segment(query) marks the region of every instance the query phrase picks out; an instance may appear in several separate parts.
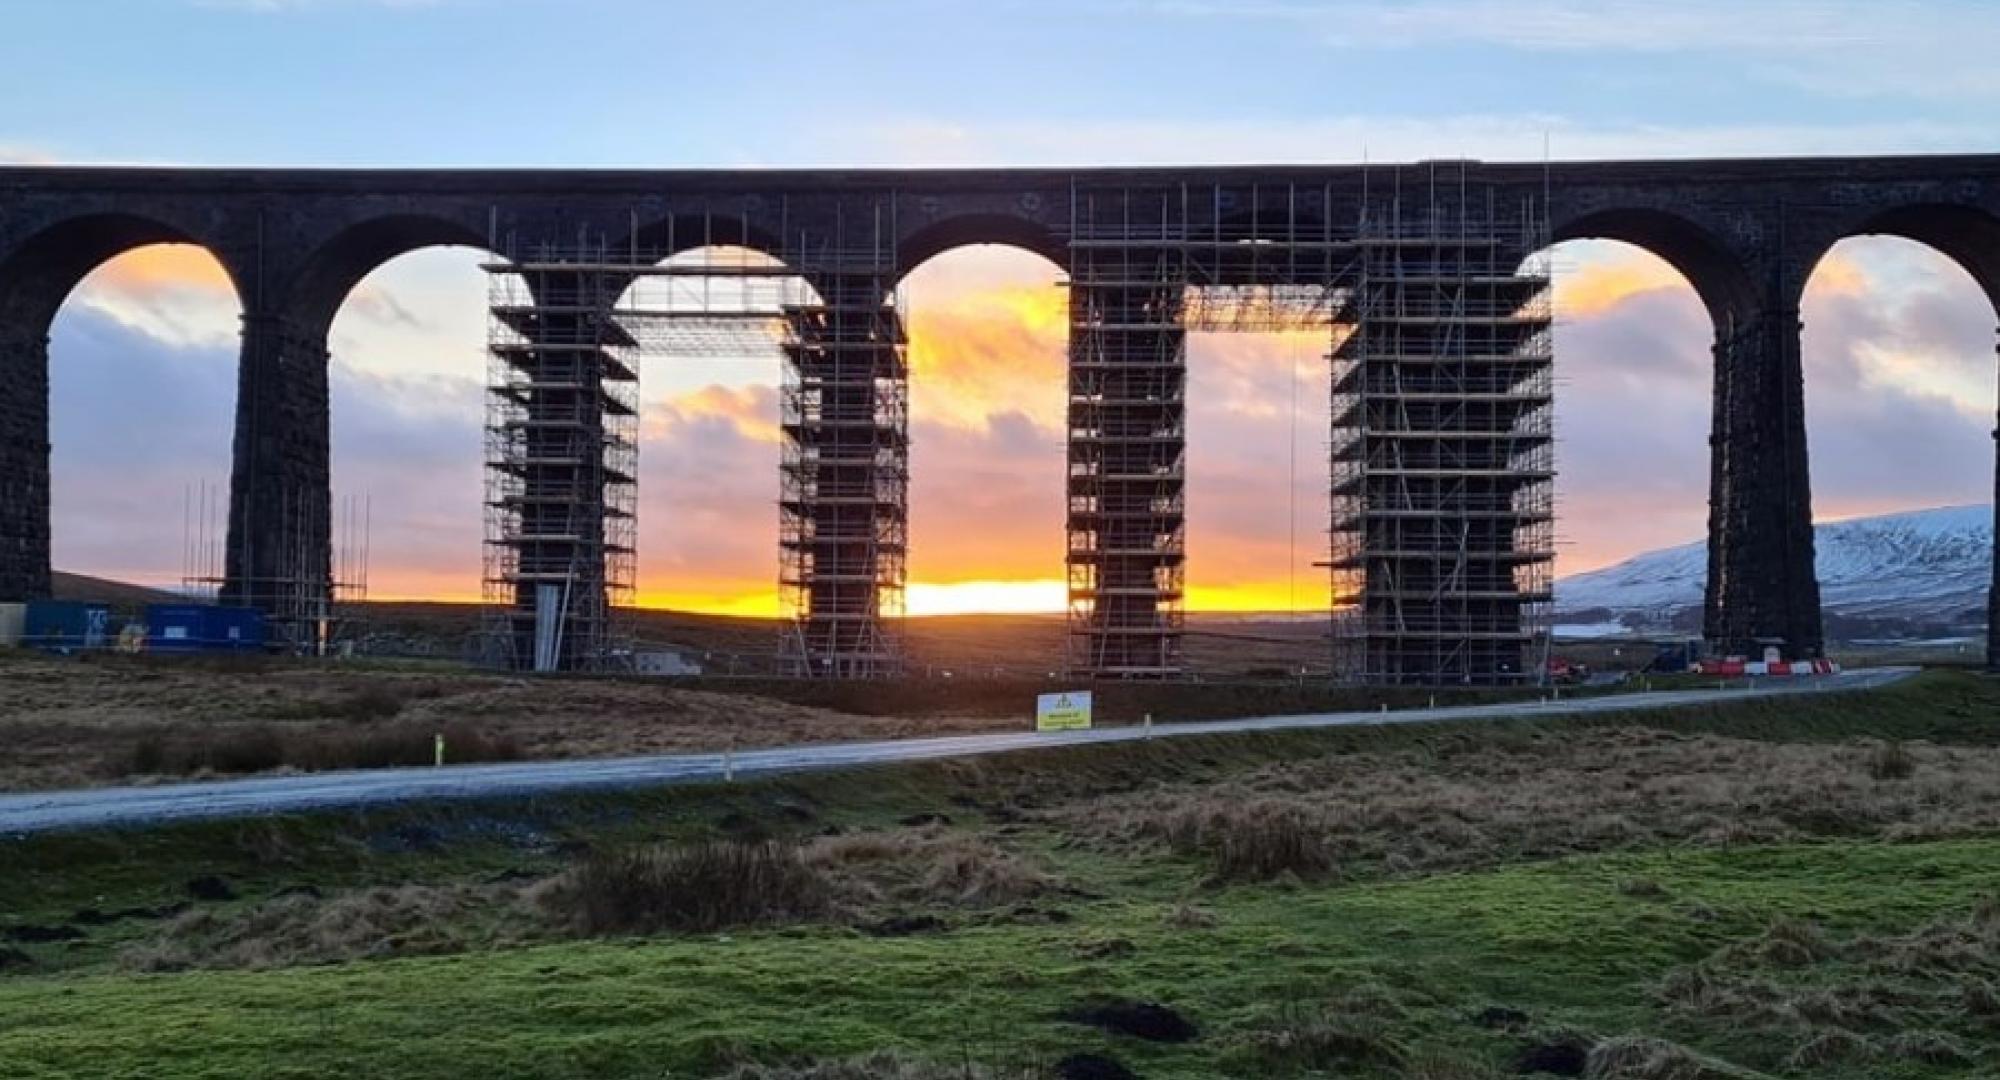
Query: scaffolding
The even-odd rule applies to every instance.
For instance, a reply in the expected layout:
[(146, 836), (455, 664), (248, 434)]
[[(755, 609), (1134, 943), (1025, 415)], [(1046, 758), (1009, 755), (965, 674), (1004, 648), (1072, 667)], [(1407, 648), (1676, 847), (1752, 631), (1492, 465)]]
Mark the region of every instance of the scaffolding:
[(1183, 322), (1189, 270), (1184, 250), (1169, 244), (1100, 243), (1111, 224), (1099, 218), (1116, 213), (1118, 234), (1169, 228), (1169, 205), (1131, 198), (1111, 200), (1091, 196), (1078, 203), (1070, 237), (1067, 486), (1068, 669), (1096, 676), (1156, 678), (1180, 674), (1184, 623), (1186, 333)]
[[(1430, 165), (1427, 199), (1404, 200), (1399, 169), (1386, 196), (1325, 187), (1232, 185), (1073, 190), (1068, 242), (1071, 335), (1068, 474), (1069, 668), (1087, 676), (1167, 678), (1181, 675), (1186, 563), (1186, 332), (1191, 331), (1326, 331), (1333, 368), (1330, 554), (1336, 672), (1367, 682), (1500, 684), (1531, 679), (1546, 628), (1553, 550), (1551, 376), (1546, 220), (1535, 202), (1502, 205), (1483, 187), (1475, 199), (1464, 166)], [(1437, 195), (1440, 171), (1457, 181), (1448, 198)]]
[(879, 210), (850, 238), (843, 217), (827, 243), (792, 252), (818, 293), (785, 306), (780, 523), (780, 593), (787, 624), (780, 654), (782, 670), (795, 677), (874, 678), (900, 675), (904, 666), (902, 635), (907, 557), (909, 461), (907, 333), (896, 287), (893, 231)]
[(1336, 672), (1365, 683), (1499, 685), (1539, 682), (1545, 667), (1553, 557), (1552, 337), (1546, 224), (1532, 200), (1511, 206), (1468, 193), (1461, 173), (1456, 191), (1441, 199), (1434, 183), (1427, 198), (1364, 199), (1356, 234), (1355, 270), (1338, 309), (1333, 379), (1331, 564), (1336, 602)]
[[(1534, 680), (1543, 668), (1553, 548), (1552, 370), (1545, 210), (1470, 191), (1461, 166), (1454, 192), (1441, 199), (1434, 165), (1427, 197), (1404, 198), (1399, 168), (1389, 192), (1288, 185), (1164, 185), (1073, 190), (1067, 233), (1070, 336), (1066, 497), (1067, 669), (1082, 676), (1168, 679), (1184, 673), (1188, 331), (1324, 331), (1333, 363), (1329, 559), (1335, 670), (1363, 682), (1492, 685)], [(781, 670), (796, 677), (877, 678), (905, 669), (901, 631), (908, 545), (908, 367), (893, 195), (868, 193), (814, 206), (810, 229), (785, 225), (765, 257), (728, 244), (751, 234), (702, 215), (697, 236), (657, 235), (625, 246), (515, 249), (493, 265), (486, 586), (511, 666), (618, 667), (626, 651), (614, 615), (633, 595), (639, 355), (710, 356), (773, 348), (783, 361), (780, 484)]]
[[(893, 206), (884, 198), (840, 206), (815, 229), (788, 230), (780, 251), (771, 256), (717, 240), (748, 235), (747, 224), (703, 214), (695, 224), (671, 222), (642, 241), (636, 222), (628, 243), (513, 248), (490, 266), (492, 309), (488, 443), (487, 597), (506, 666), (589, 670), (624, 667), (631, 648), (616, 613), (631, 603), (635, 576), (638, 380), (643, 358), (739, 357), (775, 351), (783, 360), (779, 518), (780, 671), (796, 677), (873, 678), (900, 674), (904, 663), (900, 629), (906, 576), (908, 463), (907, 348), (894, 255)], [(552, 647), (546, 609), (558, 610)]]
[[(1120, 678), (1174, 678), (1184, 673), (1186, 542), (1186, 335), (1190, 330), (1268, 332), (1329, 326), (1351, 243), (1302, 210), (1301, 190), (1175, 186), (1074, 191), (1067, 234), (1070, 337), (1067, 482), (1068, 670), (1079, 675)], [(1324, 206), (1324, 190), (1305, 192)]]
[[(225, 487), (203, 483), (184, 492), (184, 536), (180, 590), (182, 596), (225, 606), (255, 608), (264, 614), (267, 648), (298, 656), (323, 656), (349, 632), (347, 616), (367, 599), (367, 523), (362, 504), (352, 497), (340, 500), (339, 520), (330, 522), (331, 496), (322, 501), (286, 496), (280, 504), (281, 534), (267, 542), (267, 574), (228, 575), (225, 554)], [(329, 536), (332, 545), (321, 548), (312, 538)], [(253, 565), (246, 554), (244, 565)]]
[(489, 319), (483, 591), (498, 662), (515, 670), (601, 671), (622, 668), (630, 654), (618, 614), (632, 603), (636, 568), (639, 336), (618, 304), (631, 282), (631, 267), (603, 245), (547, 246), (509, 250), (489, 265)]

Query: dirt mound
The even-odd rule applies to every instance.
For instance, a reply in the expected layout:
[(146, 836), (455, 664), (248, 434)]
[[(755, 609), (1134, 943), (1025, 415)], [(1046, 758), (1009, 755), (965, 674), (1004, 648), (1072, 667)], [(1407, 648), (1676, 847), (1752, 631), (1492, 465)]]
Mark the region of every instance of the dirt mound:
[(1059, 1015), (1062, 1020), (1152, 1042), (1169, 1043), (1185, 1043), (1198, 1038), (1199, 1032), (1194, 1025), (1174, 1009), (1160, 1004), (1125, 1001), (1107, 1001), (1079, 1005)]

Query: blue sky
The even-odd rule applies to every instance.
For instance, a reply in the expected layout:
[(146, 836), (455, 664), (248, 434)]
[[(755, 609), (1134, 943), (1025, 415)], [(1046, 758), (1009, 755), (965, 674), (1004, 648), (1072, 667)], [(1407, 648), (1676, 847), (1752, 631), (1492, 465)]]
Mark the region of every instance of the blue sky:
[[(16, 4), (0, 43), (0, 161), (256, 165), (719, 166), (1057, 164), (1539, 158), (1576, 158), (2000, 150), (2000, 3), (1936, 0), (1682, 0), (1417, 0), (1405, 3), (1184, 0), (851, 0), (679, 3), (624, 0), (69, 0)], [(153, 250), (101, 267), (63, 310), (52, 347), (57, 565), (154, 582), (177, 578), (182, 492), (227, 480), (237, 305), (202, 255)], [(1056, 267), (1016, 253), (980, 248), (948, 254), (911, 276), (920, 357), (914, 382), (913, 575), (939, 589), (1002, 581), (1020, 597), (1060, 598), (1061, 337), (1048, 321)], [(1996, 313), (1963, 272), (1932, 251), (1899, 240), (1847, 240), (1813, 277), (1802, 312), (1816, 511), (1827, 517), (1985, 500), (1992, 491)], [(428, 251), (401, 258), (362, 282), (333, 329), (335, 486), (374, 501), (377, 593), (462, 595), (476, 584), (484, 288), (476, 253)], [(1559, 250), (1558, 421), (1564, 571), (1697, 537), (1705, 516), (1709, 328), (1691, 291), (1663, 263), (1620, 245), (1580, 243)], [(1198, 595), (1243, 597), (1314, 573), (1324, 495), (1324, 368), (1295, 342), (1201, 336), (1191, 345), (1190, 580)], [(770, 594), (776, 555), (760, 537), (775, 529), (774, 356), (732, 367), (669, 360), (646, 370), (641, 590), (720, 608)]]
[(2000, 6), (1968, 0), (1767, 0), (1754, 4), (1704, 0), (1416, 0), (1410, 3), (949, 0), (748, 0), (736, 3), (585, 0), (70, 0), (14, 5), (0, 50), (0, 147), (70, 160), (353, 165), (800, 165), (915, 161), (1008, 163), (1244, 159), (1341, 160), (1427, 156), (1540, 157), (1545, 131), (1557, 156), (1976, 149), (1993, 140), (2000, 85), (1990, 48), (2000, 37)]

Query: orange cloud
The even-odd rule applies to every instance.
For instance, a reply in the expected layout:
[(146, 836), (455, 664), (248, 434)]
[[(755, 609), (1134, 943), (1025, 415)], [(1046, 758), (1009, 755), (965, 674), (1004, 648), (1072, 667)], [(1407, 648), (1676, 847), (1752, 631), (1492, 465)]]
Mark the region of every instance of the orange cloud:
[(1860, 263), (1836, 247), (1827, 253), (1814, 268), (1808, 280), (1807, 288), (1810, 293), (1852, 297), (1866, 293), (1871, 287), (1870, 277)]
[(133, 250), (105, 263), (90, 275), (86, 286), (93, 290), (142, 298), (157, 298), (166, 294), (195, 292), (218, 294), (235, 300), (234, 285), (224, 268), (208, 250), (194, 245), (173, 244), (149, 246)]
[(1667, 263), (1655, 257), (1634, 251), (1629, 255), (1587, 262), (1570, 273), (1557, 275), (1554, 300), (1557, 317), (1563, 320), (1600, 317), (1637, 295), (1666, 290), (1691, 289), (1683, 277)]
[(672, 439), (676, 431), (704, 419), (718, 419), (729, 423), (741, 436), (759, 443), (777, 443), (781, 437), (776, 389), (765, 385), (734, 388), (712, 384), (689, 392), (674, 395), (646, 409), (642, 437), (646, 442)]
[(983, 291), (961, 293), (913, 308), (909, 326), (913, 413), (924, 420), (968, 429), (983, 429), (995, 412), (1020, 412), (1039, 426), (1060, 429), (1066, 404), (1067, 294), (1060, 286), (1051, 286), (1009, 285)]

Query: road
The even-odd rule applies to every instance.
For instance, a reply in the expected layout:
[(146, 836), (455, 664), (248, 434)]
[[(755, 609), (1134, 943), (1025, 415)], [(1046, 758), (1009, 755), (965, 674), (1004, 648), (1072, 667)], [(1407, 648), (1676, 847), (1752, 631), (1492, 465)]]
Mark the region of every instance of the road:
[(1018, 732), (908, 740), (803, 745), (739, 752), (332, 772), (236, 780), (0, 795), (0, 835), (357, 807), (422, 800), (485, 799), (636, 788), (1003, 753), (1024, 750), (1212, 734), (1585, 714), (1701, 705), (1727, 698), (1871, 690), (1913, 675), (1915, 668), (1877, 668), (1831, 676), (1774, 680), (1755, 689), (1656, 691), (1548, 702), (1276, 716), (1052, 733)]

